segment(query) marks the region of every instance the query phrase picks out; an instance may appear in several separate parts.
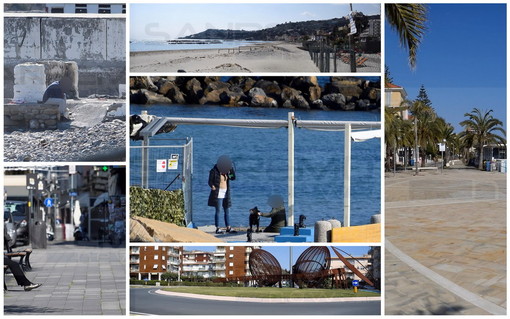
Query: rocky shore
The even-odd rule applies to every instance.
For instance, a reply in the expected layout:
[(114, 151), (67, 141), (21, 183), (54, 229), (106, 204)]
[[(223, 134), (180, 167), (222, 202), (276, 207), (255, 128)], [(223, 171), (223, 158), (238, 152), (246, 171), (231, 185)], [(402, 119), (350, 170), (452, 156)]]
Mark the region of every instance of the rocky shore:
[(381, 95), (380, 82), (369, 81), (359, 77), (332, 77), (324, 86), (320, 85), (317, 76), (255, 77), (237, 76), (228, 78), (215, 76), (197, 77), (184, 76), (180, 77), (130, 77), (130, 104), (141, 104), (145, 105), (158, 104), (164, 104), (219, 105), (233, 107), (239, 107), (248, 106), (253, 107), (330, 110), (355, 111), (363, 111), (380, 109), (380, 99)]

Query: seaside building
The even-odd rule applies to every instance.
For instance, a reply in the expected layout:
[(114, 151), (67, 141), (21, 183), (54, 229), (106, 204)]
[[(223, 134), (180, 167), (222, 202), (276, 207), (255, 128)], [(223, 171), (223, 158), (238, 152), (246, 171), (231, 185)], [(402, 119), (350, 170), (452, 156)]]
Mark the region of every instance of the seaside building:
[(409, 111), (408, 106), (404, 105), (407, 97), (407, 93), (403, 87), (396, 85), (392, 83), (385, 83), (385, 106), (391, 108), (404, 107), (406, 108), (398, 112), (403, 120), (409, 120)]
[(162, 246), (130, 246), (130, 277), (140, 280), (146, 279), (151, 280), (161, 280), (161, 275), (168, 271), (167, 262), (168, 253), (167, 249), (170, 247)]
[(176, 246), (132, 246), (130, 249), (130, 277), (140, 280), (161, 280), (161, 274), (168, 272), (177, 274), (181, 277), (187, 277), (210, 278), (217, 277), (221, 278), (250, 276), (249, 265), (249, 257), (252, 250), (258, 247), (234, 246), (217, 246), (214, 252), (195, 250), (188, 251)]
[(253, 251), (254, 247), (240, 246), (230, 246), (228, 247), (217, 247), (220, 248), (224, 248), (225, 254), (225, 277), (233, 277), (250, 276), (251, 274), (249, 268), (249, 257), (251, 252)]
[(183, 251), (182, 267), (182, 271), (181, 273), (183, 277), (189, 277), (210, 278), (215, 276), (214, 266), (213, 260), (214, 254), (210, 252), (204, 251), (195, 250), (191, 251)]

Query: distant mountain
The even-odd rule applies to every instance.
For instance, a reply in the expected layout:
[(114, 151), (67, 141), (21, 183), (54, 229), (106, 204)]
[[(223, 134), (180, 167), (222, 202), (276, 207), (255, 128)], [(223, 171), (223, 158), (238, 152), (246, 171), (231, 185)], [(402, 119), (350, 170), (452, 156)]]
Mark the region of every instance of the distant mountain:
[[(336, 19), (324, 20), (316, 20), (300, 22), (290, 22), (279, 24), (274, 27), (254, 31), (215, 29), (210, 29), (191, 35), (185, 37), (181, 37), (181, 39), (210, 39), (233, 40), (255, 40), (264, 41), (281, 40), (285, 38), (292, 37), (296, 39), (317, 34), (318, 31), (328, 33), (338, 28), (347, 26), (349, 24), (349, 20), (345, 18), (334, 18)], [(359, 12), (357, 18), (362, 18), (366, 20), (379, 19), (381, 15), (365, 16)]]

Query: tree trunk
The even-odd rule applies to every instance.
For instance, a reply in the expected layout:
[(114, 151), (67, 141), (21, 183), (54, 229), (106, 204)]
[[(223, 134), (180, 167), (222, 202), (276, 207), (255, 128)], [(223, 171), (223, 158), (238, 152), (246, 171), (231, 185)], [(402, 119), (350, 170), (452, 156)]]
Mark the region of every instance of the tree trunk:
[(483, 163), (483, 144), (481, 144), (479, 152), (479, 164), (478, 166), (479, 170), (484, 170)]

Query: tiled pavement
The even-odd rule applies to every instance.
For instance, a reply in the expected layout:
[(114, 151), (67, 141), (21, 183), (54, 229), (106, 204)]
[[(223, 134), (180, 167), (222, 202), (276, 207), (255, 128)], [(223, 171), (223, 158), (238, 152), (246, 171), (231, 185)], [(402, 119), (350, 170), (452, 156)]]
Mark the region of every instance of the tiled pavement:
[(42, 283), (41, 287), (26, 293), (22, 287), (17, 286), (13, 276), (8, 273), (5, 279), (9, 290), (4, 293), (4, 315), (124, 315), (126, 311), (126, 252), (125, 247), (114, 248), (109, 243), (101, 244), (86, 242), (68, 242), (57, 244), (49, 243), (47, 249), (34, 249), (30, 259), (33, 269), (25, 274), (33, 283)]
[[(408, 173), (399, 173), (395, 177), (391, 174), (386, 177), (385, 198), (385, 238), (404, 254), (412, 258), (432, 272), (459, 286), (459, 290), (467, 291), (483, 302), (487, 302), (496, 307), (506, 308), (506, 174), (465, 169), (459, 170), (445, 170), (442, 175), (438, 172), (424, 172), (415, 177)], [(489, 314), (488, 310), (476, 306), (434, 282), (386, 249), (385, 270), (385, 311), (386, 315), (407, 314)]]

